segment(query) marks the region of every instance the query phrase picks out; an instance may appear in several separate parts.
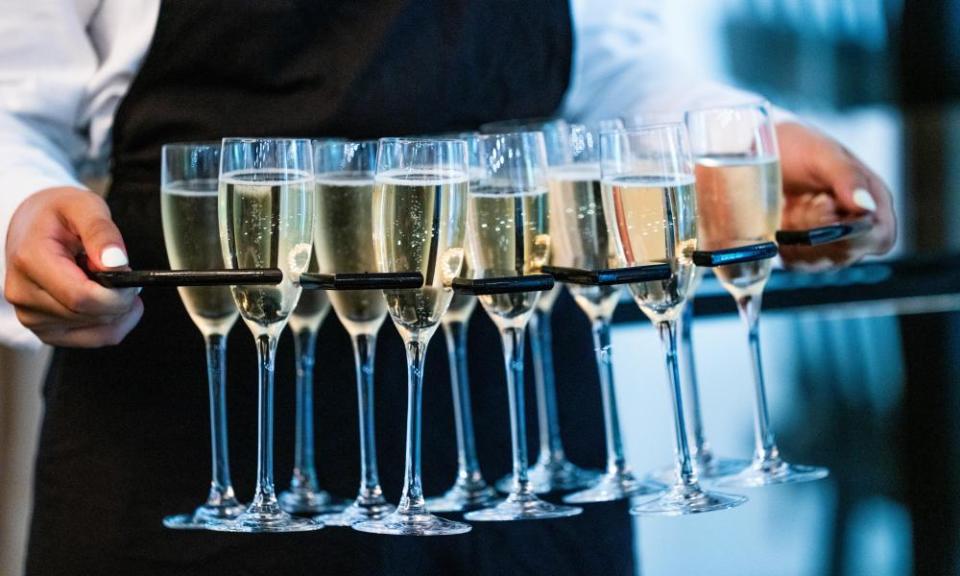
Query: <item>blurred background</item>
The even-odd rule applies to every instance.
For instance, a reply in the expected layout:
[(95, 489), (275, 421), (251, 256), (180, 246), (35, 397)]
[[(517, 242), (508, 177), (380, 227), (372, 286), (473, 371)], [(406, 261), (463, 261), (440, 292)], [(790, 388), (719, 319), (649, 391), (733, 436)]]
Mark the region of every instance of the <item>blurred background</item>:
[[(749, 504), (727, 513), (698, 518), (635, 520), (637, 568), (642, 574), (781, 575), (858, 575), (959, 574), (960, 517), (957, 498), (960, 361), (960, 258), (960, 205), (960, 2), (949, 0), (679, 0), (665, 4), (669, 41), (689, 69), (759, 92), (837, 138), (874, 168), (894, 191), (900, 226), (899, 244), (890, 256), (844, 273), (822, 276), (780, 275), (769, 285), (762, 334), (772, 415), (786, 460), (829, 466), (833, 475), (825, 482), (748, 491)], [(694, 337), (706, 429), (716, 454), (747, 455), (752, 447), (752, 393), (748, 352), (739, 319), (714, 307), (709, 284), (697, 307)], [(641, 471), (670, 460), (669, 399), (663, 372), (648, 369), (658, 363), (655, 333), (623, 304), (615, 340), (619, 387), (633, 466)]]
[[(751, 503), (736, 510), (697, 518), (634, 520), (636, 571), (648, 575), (857, 575), (960, 574), (960, 470), (958, 422), (960, 406), (960, 225), (960, 180), (960, 0), (673, 0), (664, 3), (667, 40), (684, 65), (698, 75), (755, 90), (839, 139), (878, 172), (894, 190), (901, 236), (892, 255), (843, 273), (813, 277), (781, 273), (771, 282), (762, 332), (773, 420), (786, 460), (829, 466), (834, 474), (826, 482), (749, 491)], [(33, 456), (41, 412), (40, 385), (48, 351), (36, 348), (23, 351), (0, 349), (0, 575), (19, 575), (28, 519)], [(747, 457), (752, 447), (751, 385), (746, 340), (730, 301), (707, 282), (698, 303), (694, 335), (707, 433), (717, 454)], [(630, 462), (640, 472), (672, 460), (669, 403), (657, 338), (631, 302), (619, 308), (614, 338), (618, 390)]]

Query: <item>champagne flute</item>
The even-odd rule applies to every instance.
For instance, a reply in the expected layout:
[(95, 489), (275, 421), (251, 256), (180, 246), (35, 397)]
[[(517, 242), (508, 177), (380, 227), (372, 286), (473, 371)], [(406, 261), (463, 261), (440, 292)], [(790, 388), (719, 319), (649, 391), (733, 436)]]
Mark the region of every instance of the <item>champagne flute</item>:
[[(320, 290), (302, 291), (298, 304), (290, 316), (289, 323), (294, 339), (296, 375), (295, 447), (294, 466), (289, 489), (279, 494), (280, 507), (292, 514), (311, 515), (342, 510), (347, 504), (318, 487), (314, 445), (314, 379), (315, 355), (318, 331), (329, 311), (330, 306), (326, 291)], [(319, 272), (315, 250), (310, 259), (309, 272)], [(314, 147), (325, 142), (342, 142), (342, 139), (329, 138), (312, 141)]]
[[(551, 290), (541, 294), (528, 324), (528, 331), (531, 341), (538, 422), (539, 450), (537, 460), (528, 472), (532, 490), (537, 494), (544, 494), (556, 490), (573, 490), (589, 486), (600, 476), (599, 471), (581, 468), (567, 459), (563, 445), (560, 428), (552, 348), (552, 309), (563, 287), (558, 285)], [(544, 135), (549, 165), (567, 165), (571, 160), (571, 149), (569, 145), (570, 128), (566, 121), (559, 119), (524, 119), (489, 123), (481, 126), (481, 130), (488, 133), (504, 133), (528, 131), (541, 131)], [(511, 491), (513, 480), (511, 473), (496, 482), (497, 489), (507, 494)]]
[[(223, 257), (220, 247), (217, 212), (217, 176), (219, 167), (220, 147), (216, 143), (166, 144), (162, 149), (161, 188), (161, 207), (164, 238), (171, 269), (219, 269), (223, 267)], [(212, 475), (207, 501), (192, 513), (165, 517), (163, 522), (166, 527), (176, 529), (201, 529), (235, 518), (244, 510), (234, 493), (229, 470), (226, 395), (226, 352), (227, 336), (239, 314), (228, 287), (179, 287), (178, 292), (191, 319), (200, 331), (206, 341), (207, 375), (209, 387)]]
[[(767, 103), (752, 103), (743, 105), (687, 112), (686, 121), (690, 131), (698, 182), (698, 209), (701, 213), (701, 242), (705, 249), (717, 249), (773, 240), (780, 223), (782, 208), (782, 184), (775, 130)], [(760, 350), (759, 325), (762, 292), (770, 274), (771, 260), (760, 261), (716, 267), (714, 271), (721, 284), (734, 298), (747, 329), (755, 382), (755, 451), (751, 465), (738, 474), (722, 479), (723, 484), (750, 487), (817, 480), (830, 474), (826, 468), (789, 464), (781, 458), (770, 423)]]
[(242, 317), (255, 338), (259, 369), (258, 460), (255, 496), (247, 510), (230, 523), (216, 525), (213, 529), (237, 532), (289, 532), (321, 529), (323, 524), (310, 519), (294, 517), (281, 509), (274, 489), (273, 472), (273, 408), (274, 364), (277, 341), (299, 299), (301, 289), (295, 282), (297, 276), (307, 270), (312, 253), (313, 181), (312, 146), (309, 140), (225, 138), (222, 143), (218, 210), (223, 257), (228, 268), (280, 268), (284, 274), (283, 282), (274, 286), (232, 286), (231, 290)]
[[(527, 327), (532, 351), (537, 412), (539, 451), (537, 459), (528, 472), (532, 490), (537, 494), (579, 489), (593, 484), (601, 474), (595, 470), (582, 468), (568, 460), (561, 439), (552, 345), (552, 317), (553, 307), (563, 288), (562, 284), (557, 286), (541, 294)], [(497, 488), (503, 492), (510, 492), (513, 481), (512, 475), (508, 475), (497, 482)]]
[(440, 496), (427, 499), (427, 508), (437, 512), (461, 512), (485, 507), (497, 498), (496, 490), (486, 484), (479, 467), (473, 428), (467, 356), (467, 335), (470, 317), (476, 306), (476, 297), (456, 292), (442, 321), (447, 346), (450, 368), (458, 458), (457, 476), (453, 486)]
[[(478, 278), (522, 276), (539, 272), (546, 263), (550, 253), (549, 212), (546, 175), (547, 160), (543, 134), (539, 132), (516, 132), (486, 136), (481, 139), (481, 155), (484, 171), (479, 187), (469, 191), (468, 228), (468, 247), (474, 276)], [(464, 518), (475, 521), (507, 521), (566, 517), (582, 513), (580, 508), (552, 504), (539, 499), (532, 490), (528, 476), (528, 471), (524, 403), (523, 350), (524, 331), (539, 297), (539, 292), (517, 292), (504, 294), (482, 295), (478, 299), (500, 331), (503, 344), (510, 414), (514, 480), (511, 492), (506, 499), (495, 506), (467, 513)]]
[[(571, 125), (569, 140), (570, 153), (565, 155), (570, 160), (567, 164), (550, 167), (550, 198), (554, 265), (592, 270), (617, 267), (616, 243), (611, 229), (606, 224), (600, 181), (599, 133), (601, 129), (622, 129), (622, 124), (618, 120), (594, 128), (581, 125)], [(635, 477), (626, 462), (613, 377), (611, 338), (610, 334), (612, 317), (621, 295), (620, 286), (589, 286), (570, 284), (568, 288), (577, 304), (591, 322), (603, 407), (607, 462), (605, 474), (588, 488), (564, 497), (564, 502), (577, 504), (608, 501), (661, 492), (665, 487), (658, 483), (643, 481)]]
[[(680, 335), (680, 354), (682, 381), (687, 402), (693, 444), (691, 448), (694, 460), (694, 465), (700, 478), (714, 480), (737, 474), (750, 465), (750, 461), (737, 458), (721, 457), (714, 454), (706, 437), (702, 414), (697, 373), (695, 362), (692, 333), (693, 319), (693, 298), (703, 278), (704, 269), (696, 268), (693, 282), (689, 291), (689, 297), (678, 323)], [(665, 466), (649, 474), (655, 481), (670, 482), (674, 474), (674, 466)]]
[[(289, 513), (307, 515), (341, 510), (346, 506), (343, 502), (318, 487), (314, 445), (314, 405), (313, 398), (315, 355), (318, 332), (331, 307), (325, 290), (308, 290), (302, 292), (299, 302), (289, 318), (289, 326), (293, 334), (295, 349), (296, 381), (295, 445), (294, 466), (289, 488), (279, 495), (280, 506)], [(315, 251), (307, 269), (311, 272), (319, 272)]]
[[(486, 484), (480, 469), (476, 449), (471, 405), (467, 351), (467, 335), (470, 318), (476, 306), (476, 296), (455, 292), (448, 310), (441, 322), (445, 335), (450, 369), (457, 449), (457, 475), (453, 486), (440, 496), (427, 499), (427, 508), (436, 512), (460, 512), (484, 507), (497, 498), (496, 490)], [(458, 136), (466, 141), (467, 145), (471, 188), (477, 186), (482, 169), (480, 164), (478, 135), (474, 133), (465, 133)], [(460, 276), (469, 277), (469, 263), (466, 258)]]
[(677, 356), (676, 326), (694, 276), (693, 252), (697, 249), (696, 203), (693, 170), (683, 124), (667, 124), (628, 131), (605, 132), (601, 134), (601, 160), (604, 209), (608, 226), (615, 231), (618, 259), (623, 266), (636, 266), (660, 261), (671, 266), (671, 276), (667, 280), (630, 284), (629, 288), (638, 306), (657, 328), (664, 349), (667, 376), (673, 401), (677, 472), (673, 486), (659, 498), (633, 507), (630, 513), (640, 515), (678, 515), (700, 513), (734, 507), (747, 501), (745, 497), (704, 491), (700, 487), (689, 450)]
[[(314, 229), (314, 246), (320, 272), (333, 274), (370, 272), (377, 269), (373, 222), (374, 173), (376, 164), (377, 141), (317, 143), (314, 151), (316, 182)], [(318, 518), (327, 525), (350, 526), (359, 521), (382, 518), (395, 509), (385, 499), (379, 482), (376, 454), (374, 400), (374, 367), (376, 336), (387, 314), (385, 298), (380, 290), (329, 291), (329, 298), (341, 323), (350, 335), (353, 344), (357, 383), (361, 481), (357, 496), (353, 503), (340, 513), (323, 515)]]
[(426, 282), (421, 289), (384, 290), (389, 313), (405, 344), (408, 367), (408, 393), (405, 468), (405, 479), (399, 507), (384, 518), (355, 523), (353, 529), (371, 533), (420, 536), (460, 534), (470, 531), (470, 525), (441, 518), (429, 513), (424, 499), (421, 482), (421, 439), (423, 371), (427, 346), (453, 296), (451, 285), (463, 265), (468, 168), (466, 141), (454, 139), (409, 139), (388, 138), (380, 140), (373, 199), (374, 244), (376, 248), (378, 268), (382, 272), (421, 272)]

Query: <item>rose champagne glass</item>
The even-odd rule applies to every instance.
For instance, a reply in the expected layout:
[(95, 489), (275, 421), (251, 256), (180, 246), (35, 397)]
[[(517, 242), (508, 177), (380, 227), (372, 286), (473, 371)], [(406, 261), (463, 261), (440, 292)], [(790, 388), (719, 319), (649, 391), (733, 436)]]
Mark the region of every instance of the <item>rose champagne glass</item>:
[[(687, 112), (686, 121), (690, 132), (698, 183), (698, 209), (701, 215), (701, 242), (705, 249), (718, 249), (773, 240), (780, 225), (783, 199), (781, 174), (775, 130), (767, 103), (750, 103), (742, 105)], [(740, 473), (723, 479), (723, 484), (750, 487), (817, 480), (828, 476), (827, 468), (788, 464), (780, 455), (770, 421), (760, 350), (759, 327), (762, 292), (770, 275), (771, 263), (770, 259), (717, 267), (714, 271), (719, 281), (734, 298), (748, 332), (748, 341), (752, 357), (755, 389), (755, 452), (751, 464)]]

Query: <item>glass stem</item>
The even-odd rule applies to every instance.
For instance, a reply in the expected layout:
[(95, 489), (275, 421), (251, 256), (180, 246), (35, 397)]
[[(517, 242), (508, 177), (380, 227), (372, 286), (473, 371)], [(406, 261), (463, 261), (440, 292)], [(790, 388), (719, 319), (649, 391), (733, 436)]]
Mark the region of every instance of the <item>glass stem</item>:
[(539, 461), (544, 462), (558, 462), (566, 460), (560, 434), (552, 351), (551, 311), (535, 310), (529, 322), (532, 352), (534, 359), (533, 365), (538, 414), (539, 450)]
[(528, 463), (526, 429), (525, 424), (523, 359), (524, 345), (523, 339), (524, 333), (523, 328), (509, 327), (501, 330), (503, 344), (508, 392), (513, 458), (513, 495), (533, 494), (528, 476)]
[(610, 332), (610, 318), (597, 318), (592, 321), (592, 330), (598, 367), (604, 416), (605, 434), (607, 457), (607, 472), (611, 474), (621, 473), (626, 469), (623, 445), (614, 385)]
[(693, 313), (693, 301), (687, 301), (680, 321), (681, 345), (681, 357), (684, 369), (685, 395), (689, 402), (689, 411), (693, 436), (693, 448), (694, 456), (702, 463), (708, 462), (711, 458), (710, 450), (706, 440), (702, 415), (692, 337)]
[(254, 498), (250, 508), (258, 510), (263, 513), (279, 512), (274, 486), (273, 471), (273, 444), (274, 364), (277, 342), (276, 338), (267, 334), (256, 335), (257, 354), (259, 363), (258, 414), (258, 445), (257, 483)]
[(475, 444), (469, 383), (469, 376), (467, 356), (467, 322), (456, 321), (443, 323), (447, 345), (450, 367), (458, 456), (458, 481), (469, 483), (479, 482), (481, 478)]
[(780, 459), (774, 436), (770, 424), (760, 348), (759, 327), (761, 300), (761, 295), (746, 295), (737, 299), (738, 310), (748, 329), (748, 339), (752, 358), (755, 387), (755, 459), (762, 461), (771, 461)]
[(408, 516), (428, 513), (425, 505), (421, 483), (421, 445), (422, 395), (423, 373), (425, 362), (427, 342), (414, 339), (406, 343), (406, 349), (408, 368), (408, 394), (405, 466), (405, 480), (397, 513)]
[(206, 502), (207, 506), (235, 505), (236, 501), (230, 475), (227, 427), (226, 382), (226, 336), (219, 334), (210, 334), (205, 337), (206, 347), (209, 393), (212, 466), (212, 477), (210, 491)]
[(314, 451), (313, 373), (314, 369), (317, 331), (309, 329), (294, 331), (296, 363), (296, 421), (295, 444), (295, 461), (291, 488), (295, 490), (310, 491), (316, 490), (317, 484)]
[(697, 480), (693, 467), (688, 442), (683, 403), (677, 351), (676, 324), (674, 319), (658, 322), (657, 327), (665, 356), (667, 377), (674, 406), (674, 423), (677, 448), (676, 452), (677, 466), (680, 482), (686, 486), (696, 486)]
[(359, 417), (359, 430), (361, 461), (361, 484), (358, 496), (358, 503), (362, 505), (381, 503), (383, 499), (378, 477), (375, 437), (374, 378), (374, 368), (376, 336), (372, 334), (360, 334), (352, 336), (355, 356)]

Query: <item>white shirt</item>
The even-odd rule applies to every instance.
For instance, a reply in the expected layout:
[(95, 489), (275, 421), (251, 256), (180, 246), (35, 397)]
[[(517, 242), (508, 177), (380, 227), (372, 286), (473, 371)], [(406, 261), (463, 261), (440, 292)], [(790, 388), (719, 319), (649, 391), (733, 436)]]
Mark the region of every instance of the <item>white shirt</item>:
[[(10, 218), (21, 202), (32, 193), (54, 186), (81, 186), (82, 174), (104, 167), (109, 151), (114, 115), (141, 64), (152, 39), (160, 8), (160, 0), (0, 0), (0, 163), (0, 238), (5, 239)], [(755, 97), (732, 89), (684, 78), (662, 50), (659, 0), (572, 0), (575, 51), (571, 82), (563, 106), (563, 116), (586, 121), (619, 116), (630, 117), (678, 113), (704, 102), (733, 101)], [(37, 345), (37, 339), (17, 322), (10, 307), (0, 299), (0, 342), (17, 345)], [(4, 256), (0, 252), (0, 279), (5, 275)], [(129, 246), (134, 262), (137, 246)]]

